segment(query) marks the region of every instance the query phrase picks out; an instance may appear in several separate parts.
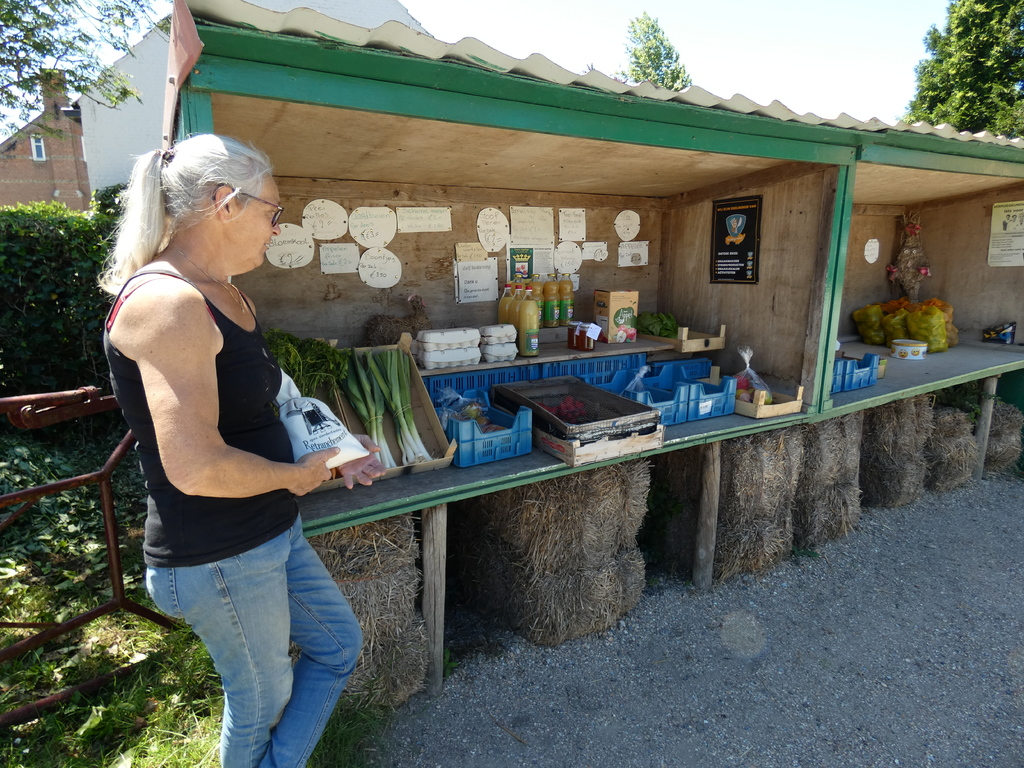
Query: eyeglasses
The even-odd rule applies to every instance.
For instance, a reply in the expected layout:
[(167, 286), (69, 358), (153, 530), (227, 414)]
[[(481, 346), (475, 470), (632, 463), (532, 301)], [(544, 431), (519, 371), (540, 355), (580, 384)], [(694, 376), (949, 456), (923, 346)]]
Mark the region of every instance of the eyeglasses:
[(282, 206), (250, 194), (244, 192), (234, 187), (231, 193), (223, 200), (222, 205), (227, 202), (236, 195), (245, 197), (263, 203), (276, 209), (271, 219), (271, 223), (272, 227), (277, 226), (281, 216), (285, 210)]

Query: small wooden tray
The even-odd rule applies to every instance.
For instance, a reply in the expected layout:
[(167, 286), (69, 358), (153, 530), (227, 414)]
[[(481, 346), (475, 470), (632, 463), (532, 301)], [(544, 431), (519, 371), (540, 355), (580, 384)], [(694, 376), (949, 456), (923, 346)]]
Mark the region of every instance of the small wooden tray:
[(776, 391), (772, 392), (773, 403), (765, 405), (766, 391), (758, 389), (754, 391), (753, 402), (749, 403), (737, 398), (735, 404), (735, 413), (751, 418), (758, 419), (800, 413), (803, 406), (803, 387), (799, 386), (794, 397), (782, 394)]
[(718, 335), (692, 331), (688, 328), (680, 327), (677, 332), (677, 338), (673, 339), (642, 334), (638, 334), (638, 338), (670, 344), (677, 352), (689, 353), (721, 349), (725, 348), (726, 325), (722, 325)]
[(613, 439), (607, 438), (584, 444), (578, 439), (563, 439), (535, 427), (533, 431), (533, 446), (563, 460), (569, 467), (574, 467), (620, 457), (638, 454), (642, 452), (661, 448), (664, 442), (664, 426), (659, 424), (654, 432), (645, 435), (635, 434)]

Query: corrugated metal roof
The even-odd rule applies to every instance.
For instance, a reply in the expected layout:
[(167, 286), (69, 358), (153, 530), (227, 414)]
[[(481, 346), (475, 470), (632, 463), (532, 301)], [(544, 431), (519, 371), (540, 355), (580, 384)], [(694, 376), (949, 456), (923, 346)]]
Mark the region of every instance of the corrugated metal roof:
[(835, 118), (825, 118), (811, 113), (797, 114), (778, 101), (763, 106), (739, 94), (725, 100), (695, 85), (678, 92), (646, 82), (632, 86), (593, 69), (582, 75), (563, 68), (541, 54), (533, 54), (524, 60), (509, 56), (470, 36), (451, 45), (392, 20), (372, 29), (356, 26), (307, 8), (298, 8), (282, 13), (241, 0), (188, 0), (188, 5), (195, 17), (229, 25), (253, 28), (268, 32), (325, 39), (360, 47), (388, 50), (439, 61), (454, 61), (496, 72), (513, 74), (561, 85), (584, 87), (605, 92), (661, 101), (671, 101), (689, 105), (737, 113), (757, 115), (782, 121), (872, 132), (896, 131), (937, 136), (942, 138), (1024, 148), (1024, 139), (1009, 139), (986, 132), (977, 133), (959, 132), (947, 124), (933, 126), (926, 123), (909, 124), (901, 121), (891, 125), (875, 118), (863, 122), (843, 112)]

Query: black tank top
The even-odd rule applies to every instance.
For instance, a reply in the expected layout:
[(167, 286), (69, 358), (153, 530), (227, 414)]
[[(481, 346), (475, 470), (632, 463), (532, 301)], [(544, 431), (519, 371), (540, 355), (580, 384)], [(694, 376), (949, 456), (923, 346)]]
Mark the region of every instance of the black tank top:
[[(137, 442), (136, 446), (149, 495), (144, 544), (145, 564), (156, 567), (178, 567), (205, 564), (237, 555), (263, 544), (289, 528), (297, 516), (297, 505), (292, 494), (284, 489), (240, 499), (185, 495), (168, 481), (159, 456), (153, 424), (137, 363), (123, 355), (109, 340), (109, 331), (131, 279), (152, 274), (168, 275), (196, 286), (176, 273), (153, 270), (132, 277), (120, 290), (105, 324), (103, 343), (112, 375), (113, 390)], [(223, 347), (216, 357), (219, 410), (218, 430), (227, 445), (279, 462), (292, 463), (293, 456), (289, 438), (272, 405), (281, 385), (282, 374), (264, 339), (258, 321), (253, 332), (242, 329), (207, 299), (206, 304), (223, 338)]]

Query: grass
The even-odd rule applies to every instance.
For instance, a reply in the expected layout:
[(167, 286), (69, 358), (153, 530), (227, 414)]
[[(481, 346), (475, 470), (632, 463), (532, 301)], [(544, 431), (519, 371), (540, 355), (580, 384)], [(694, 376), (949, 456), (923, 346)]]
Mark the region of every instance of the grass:
[[(219, 765), (218, 747), (222, 701), (219, 679), (201, 642), (187, 629), (167, 631), (139, 617), (120, 612), (99, 619), (0, 666), (0, 713), (132, 663), (134, 671), (90, 694), (75, 694), (71, 699), (45, 711), (37, 720), (0, 731), (0, 767), (9, 768), (212, 768)], [(109, 600), (110, 592), (97, 490), (95, 486), (47, 497), (0, 534), (0, 600), (3, 621), (63, 621)], [(97, 447), (74, 440), (38, 440), (32, 433), (0, 433), (0, 494), (94, 470), (102, 464), (115, 442)], [(341, 700), (310, 762), (311, 767), (366, 766), (388, 721), (390, 711), (349, 696)], [(142, 582), (140, 527), (143, 514), (141, 485), (128, 460), (115, 474), (115, 496), (123, 529), (121, 548), (128, 597), (152, 608)], [(0, 628), (0, 648), (38, 631)]]

